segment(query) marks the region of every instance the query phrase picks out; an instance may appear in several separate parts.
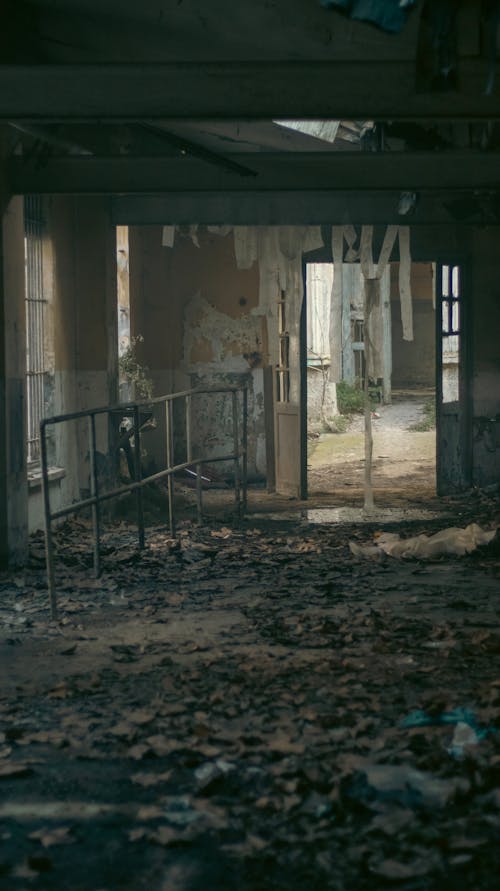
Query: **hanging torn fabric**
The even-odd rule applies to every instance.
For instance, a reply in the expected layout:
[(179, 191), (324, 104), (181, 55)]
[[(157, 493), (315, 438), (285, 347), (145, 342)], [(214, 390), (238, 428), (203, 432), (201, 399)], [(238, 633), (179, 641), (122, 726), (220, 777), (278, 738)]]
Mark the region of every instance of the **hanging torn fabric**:
[(198, 224), (193, 224), (189, 226), (189, 236), (191, 239), (194, 246), (198, 248), (200, 247), (198, 236)]
[(222, 237), (225, 237), (231, 232), (232, 226), (228, 225), (210, 225), (206, 227), (208, 231), (214, 234), (216, 234)]
[(250, 226), (235, 226), (233, 231), (235, 255), (238, 269), (249, 269), (258, 258), (258, 231), (256, 227)]
[(168, 226), (163, 226), (162, 231), (162, 246), (165, 247), (172, 248), (174, 244), (175, 234), (175, 226), (170, 225)]
[(354, 263), (358, 261), (360, 256), (360, 249), (354, 247), (355, 244), (358, 238), (355, 228), (351, 225), (345, 225), (343, 228), (344, 237), (347, 245), (347, 251), (345, 257), (345, 263)]
[(321, 226), (308, 226), (305, 235), (302, 247), (302, 252), (303, 254), (320, 248), (324, 246), (324, 242), (321, 229)]
[(302, 250), (302, 246), (306, 230), (306, 227), (294, 226), (280, 226), (278, 235), (280, 252), (286, 259), (295, 260)]
[(329, 334), (330, 354), (330, 381), (337, 383), (342, 380), (342, 346), (341, 342), (342, 322), (343, 271), (343, 226), (332, 226), (332, 254), (334, 266), (333, 282), (330, 306)]
[(398, 232), (398, 226), (387, 226), (378, 262), (374, 265), (373, 258), (373, 226), (363, 226), (361, 234), (361, 269), (364, 277), (365, 293), (365, 329), (369, 347), (365, 355), (369, 376), (373, 379), (384, 378), (384, 328), (383, 311), (380, 288), (382, 277), (387, 267)]
[(399, 33), (405, 25), (409, 12), (418, 0), (320, 0), (321, 6), (338, 11), (354, 20), (367, 22), (391, 33)]
[(413, 316), (411, 282), (411, 265), (410, 242), (410, 230), (408, 226), (399, 226), (399, 252), (400, 256), (399, 275), (399, 286), (403, 335), (403, 339), (407, 341), (413, 341)]

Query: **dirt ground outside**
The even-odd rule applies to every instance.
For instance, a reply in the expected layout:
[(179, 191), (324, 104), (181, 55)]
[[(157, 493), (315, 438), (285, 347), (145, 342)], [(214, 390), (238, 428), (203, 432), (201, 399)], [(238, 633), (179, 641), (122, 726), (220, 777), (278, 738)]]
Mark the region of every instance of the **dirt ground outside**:
[[(390, 505), (394, 500), (421, 498), (434, 498), (436, 490), (436, 430), (416, 431), (410, 429), (425, 417), (424, 407), (433, 397), (432, 391), (417, 390), (396, 392), (393, 396), (393, 404), (377, 406), (372, 422), (374, 446), (373, 451), (373, 485), (379, 504)], [(354, 500), (358, 499), (363, 485), (364, 465), (364, 418), (354, 414), (345, 433), (322, 433), (310, 438), (308, 444), (308, 490), (311, 498), (330, 493), (344, 500), (348, 499), (350, 490)]]
[[(49, 621), (41, 537), (33, 538), (30, 565), (22, 572), (0, 577), (0, 885), (6, 891), (237, 891), (369, 891), (373, 889), (497, 891), (500, 866), (500, 639), (498, 621), (500, 559), (497, 541), (473, 555), (427, 561), (353, 558), (348, 542), (370, 543), (381, 526), (310, 523), (302, 506), (252, 493), (249, 516), (237, 525), (227, 507), (203, 527), (182, 520), (175, 541), (165, 531), (165, 523), (148, 527), (146, 551), (138, 553), (135, 527), (125, 522), (106, 528), (103, 577), (92, 579), (89, 528), (85, 521), (66, 523), (57, 535), (58, 621)], [(386, 527), (407, 536), (476, 520), (491, 528), (500, 522), (499, 498), (472, 492), (467, 498), (443, 500), (435, 517)]]

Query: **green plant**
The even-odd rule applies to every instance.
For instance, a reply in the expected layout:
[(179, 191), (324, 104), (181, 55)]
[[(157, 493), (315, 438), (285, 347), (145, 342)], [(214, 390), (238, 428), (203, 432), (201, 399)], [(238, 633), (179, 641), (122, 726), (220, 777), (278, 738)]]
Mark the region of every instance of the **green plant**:
[[(351, 384), (346, 381), (341, 381), (336, 385), (337, 399), (337, 405), (340, 415), (363, 414), (365, 405), (364, 398), (364, 389), (358, 381), (354, 384)], [(380, 401), (380, 387), (376, 385), (370, 385), (369, 390), (370, 403), (372, 410)]]
[(138, 361), (137, 356), (137, 345), (144, 342), (142, 335), (138, 335), (130, 339), (130, 343), (125, 349), (119, 359), (119, 370), (121, 379), (133, 385), (134, 389), (134, 398), (140, 401), (150, 399), (153, 394), (153, 383), (149, 375), (149, 369)]
[(433, 430), (436, 425), (436, 409), (434, 400), (427, 400), (422, 407), (422, 416), (420, 420), (410, 425), (409, 430), (413, 432), (425, 432)]
[(325, 428), (325, 432), (328, 432), (336, 434), (342, 434), (346, 432), (349, 425), (349, 421), (346, 415), (341, 414), (333, 416), (326, 419)]

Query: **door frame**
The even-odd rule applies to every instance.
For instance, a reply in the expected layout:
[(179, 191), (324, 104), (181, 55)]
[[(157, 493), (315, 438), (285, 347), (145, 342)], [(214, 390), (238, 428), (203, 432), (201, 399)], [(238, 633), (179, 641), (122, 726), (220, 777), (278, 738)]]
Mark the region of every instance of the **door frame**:
[(473, 338), (473, 317), (471, 293), (471, 261), (468, 253), (446, 252), (440, 251), (433, 261), (436, 267), (435, 296), (436, 307), (435, 314), (435, 359), (436, 447), (436, 493), (439, 497), (450, 493), (440, 480), (440, 470), (442, 462), (440, 455), (440, 447), (443, 425), (443, 383), (442, 338), (441, 283), (438, 288), (438, 272), (443, 265), (460, 267), (460, 318), (459, 349), (459, 434), (462, 444), (461, 481), (457, 487), (457, 492), (470, 488), (472, 481), (473, 448), (472, 439), (472, 421), (473, 411), (472, 376), (473, 358), (472, 354)]
[(299, 405), (300, 440), (300, 498), (305, 501), (308, 497), (308, 476), (307, 472), (308, 450), (307, 430), (308, 420), (307, 400), (308, 396), (307, 379), (307, 262), (303, 259), (302, 266), (303, 288), (303, 297), (300, 316), (299, 337), (300, 388)]

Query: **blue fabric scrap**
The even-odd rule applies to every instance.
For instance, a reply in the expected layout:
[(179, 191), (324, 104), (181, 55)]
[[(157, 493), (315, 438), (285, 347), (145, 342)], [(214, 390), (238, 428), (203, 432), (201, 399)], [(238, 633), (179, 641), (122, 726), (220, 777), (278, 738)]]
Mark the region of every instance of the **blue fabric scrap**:
[(333, 9), (346, 15), (355, 20), (368, 22), (390, 33), (399, 33), (406, 22), (409, 10), (416, 5), (416, 0), (320, 0), (321, 5), (327, 9)]
[(400, 727), (407, 728), (464, 723), (469, 725), (475, 732), (479, 740), (483, 739), (488, 733), (496, 731), (496, 728), (481, 728), (477, 722), (474, 713), (470, 708), (459, 707), (448, 712), (444, 712), (436, 716), (432, 716), (428, 714), (423, 710), (417, 710), (412, 712), (400, 722)]

